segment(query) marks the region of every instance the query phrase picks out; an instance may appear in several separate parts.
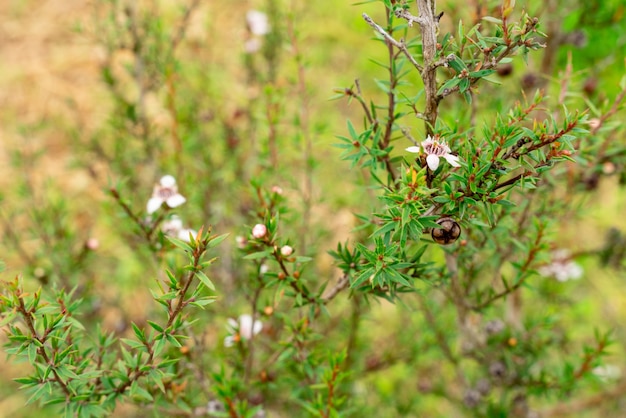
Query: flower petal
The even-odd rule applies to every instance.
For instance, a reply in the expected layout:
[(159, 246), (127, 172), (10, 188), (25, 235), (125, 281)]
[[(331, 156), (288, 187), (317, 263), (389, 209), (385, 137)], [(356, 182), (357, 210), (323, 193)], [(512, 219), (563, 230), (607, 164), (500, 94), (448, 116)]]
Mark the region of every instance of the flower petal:
[(163, 199), (157, 197), (153, 197), (151, 198), (150, 198), (147, 204), (147, 210), (148, 214), (152, 214), (153, 213), (159, 209), (163, 203)]
[(234, 344), (234, 337), (232, 336), (226, 336), (224, 340), (224, 346), (227, 347), (232, 347)]
[(163, 187), (167, 188), (171, 188), (175, 186), (176, 185), (176, 181), (174, 177), (170, 175), (166, 175), (161, 178), (159, 184)]
[(191, 242), (190, 239), (190, 233), (193, 237), (197, 236), (197, 231), (196, 231), (192, 229), (182, 229), (178, 231), (177, 238), (183, 241), (187, 242)]
[(227, 329), (232, 332), (234, 332), (239, 329), (239, 324), (236, 320), (232, 318), (228, 318), (227, 321)]
[(174, 208), (181, 205), (186, 202), (186, 198), (179, 194), (175, 194), (171, 196), (165, 201), (170, 208)]
[(437, 169), (439, 165), (439, 156), (432, 154), (431, 154), (426, 157), (428, 167), (433, 171), (437, 170)]
[(262, 330), (263, 326), (262, 322), (258, 320), (254, 322), (253, 329), (253, 334), (255, 335), (259, 333)]
[(416, 146), (412, 146), (405, 149), (405, 150), (412, 153), (420, 153), (421, 149), (420, 147)]
[(443, 157), (446, 159), (448, 163), (455, 167), (460, 167), (459, 160), (460, 160), (459, 157), (451, 154), (445, 154)]
[(241, 337), (245, 339), (250, 339), (252, 336), (252, 316), (247, 314), (244, 314), (239, 317), (239, 332)]

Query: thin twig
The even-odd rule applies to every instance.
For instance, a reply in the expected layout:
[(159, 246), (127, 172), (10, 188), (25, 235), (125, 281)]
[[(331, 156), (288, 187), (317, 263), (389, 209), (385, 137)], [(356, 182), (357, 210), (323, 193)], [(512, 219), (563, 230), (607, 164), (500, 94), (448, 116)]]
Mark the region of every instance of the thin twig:
[(394, 46), (400, 50), (420, 73), (423, 71), (423, 67), (418, 63), (408, 50), (403, 40), (399, 41), (396, 40), (390, 35), (381, 27), (377, 24), (365, 13), (363, 13), (363, 17), (366, 22), (376, 31), (381, 34), (386, 41)]

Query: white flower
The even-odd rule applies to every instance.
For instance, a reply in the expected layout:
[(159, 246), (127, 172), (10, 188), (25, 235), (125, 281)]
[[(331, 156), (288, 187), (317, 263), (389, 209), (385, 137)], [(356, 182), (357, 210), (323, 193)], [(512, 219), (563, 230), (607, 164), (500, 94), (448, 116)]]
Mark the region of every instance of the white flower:
[(283, 189), (279, 186), (276, 185), (271, 188), (271, 191), (276, 194), (281, 195), (283, 194)]
[(95, 251), (98, 249), (100, 244), (98, 239), (94, 237), (90, 237), (85, 243), (85, 247), (90, 250)]
[(194, 229), (183, 228), (183, 224), (181, 219), (177, 216), (173, 215), (170, 219), (163, 222), (161, 226), (161, 230), (166, 234), (173, 237), (186, 242), (190, 242), (190, 235), (195, 236), (197, 235), (197, 231), (193, 230)]
[(252, 315), (243, 314), (236, 320), (229, 318), (227, 328), (230, 334), (230, 335), (225, 338), (224, 344), (227, 348), (242, 340), (249, 340), (259, 333), (263, 327), (262, 322), (257, 320), (253, 321)]
[(240, 249), (244, 249), (247, 244), (247, 240), (245, 237), (241, 236), (236, 236), (235, 239), (237, 246)]
[(261, 49), (262, 44), (260, 39), (255, 37), (249, 39), (245, 41), (244, 48), (245, 52), (249, 54), (253, 54), (257, 52)]
[(583, 276), (584, 271), (579, 264), (572, 260), (568, 250), (557, 250), (552, 253), (552, 261), (550, 264), (543, 266), (538, 269), (539, 274), (545, 277), (553, 277), (560, 282), (565, 282), (571, 279), (578, 279)]
[(281, 247), (280, 251), (282, 256), (288, 257), (289, 256), (293, 253), (293, 249), (292, 247), (288, 245), (285, 245)]
[(248, 27), (251, 33), (256, 36), (264, 36), (270, 32), (270, 26), (268, 17), (265, 13), (255, 10), (251, 10), (247, 12), (246, 17)]
[(422, 149), (427, 155), (426, 159), (428, 167), (433, 171), (434, 171), (438, 168), (440, 157), (445, 158), (448, 163), (455, 167), (460, 167), (459, 161), (459, 157), (451, 154), (451, 150), (445, 141), (439, 141), (438, 137), (433, 138), (429, 135), (426, 140), (422, 141), (420, 147), (414, 146), (406, 148), (406, 151), (414, 153), (420, 153)]
[(597, 366), (591, 372), (601, 380), (606, 381), (617, 380), (621, 377), (622, 373), (620, 368), (614, 365), (606, 364), (607, 365)]
[(267, 264), (264, 263), (260, 265), (259, 269), (259, 273), (262, 275), (266, 274), (269, 270), (269, 268)]
[(263, 238), (267, 233), (267, 227), (263, 224), (257, 224), (253, 227), (252, 232), (252, 236), (257, 239)]
[(170, 175), (165, 175), (160, 180), (159, 184), (155, 185), (152, 196), (147, 203), (147, 210), (148, 214), (151, 214), (158, 210), (164, 202), (168, 207), (173, 208), (179, 206), (186, 202), (186, 200), (178, 191), (175, 178)]

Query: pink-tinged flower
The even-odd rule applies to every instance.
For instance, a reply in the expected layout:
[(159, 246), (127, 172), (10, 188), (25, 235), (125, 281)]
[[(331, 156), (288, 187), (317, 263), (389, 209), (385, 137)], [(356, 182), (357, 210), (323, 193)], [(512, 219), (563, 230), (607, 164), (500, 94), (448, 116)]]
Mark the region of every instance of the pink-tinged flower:
[(90, 250), (92, 251), (96, 251), (98, 249), (100, 244), (98, 239), (93, 237), (90, 237), (85, 243), (85, 247)]
[(591, 128), (591, 129), (595, 131), (595, 130), (599, 129), (602, 124), (602, 121), (598, 118), (593, 118), (589, 120), (587, 122)]
[(545, 277), (553, 277), (560, 282), (565, 282), (572, 279), (577, 279), (581, 278), (584, 272), (583, 268), (579, 264), (572, 260), (571, 256), (568, 250), (563, 249), (552, 252), (552, 261), (550, 264), (543, 266), (538, 269), (539, 274)]
[(244, 249), (248, 242), (246, 238), (242, 236), (236, 236), (235, 239), (238, 249)]
[(257, 224), (253, 227), (252, 232), (252, 236), (256, 239), (260, 239), (266, 236), (267, 232), (267, 227), (263, 224)]
[(272, 192), (278, 195), (282, 195), (283, 193), (283, 189), (279, 186), (274, 185), (271, 189)]
[(292, 247), (288, 245), (285, 245), (281, 247), (280, 251), (282, 256), (288, 257), (289, 256), (293, 253), (293, 249)]
[(253, 54), (257, 52), (261, 49), (262, 45), (262, 43), (260, 39), (256, 37), (249, 39), (245, 41), (244, 48), (245, 52), (249, 54)]
[(414, 146), (406, 148), (406, 151), (414, 153), (420, 153), (422, 150), (427, 155), (426, 159), (428, 167), (433, 171), (437, 169), (440, 161), (440, 157), (443, 157), (450, 164), (454, 167), (460, 167), (459, 161), (459, 157), (451, 154), (451, 150), (445, 141), (437, 139), (438, 137), (433, 138), (429, 135), (427, 139), (421, 142), (420, 147)]
[(256, 36), (264, 36), (270, 32), (270, 26), (268, 17), (265, 13), (255, 10), (251, 10), (247, 12), (246, 17), (248, 27), (251, 33)]
[(158, 184), (154, 186), (153, 193), (147, 204), (147, 211), (149, 215), (156, 211), (165, 203), (168, 207), (173, 208), (181, 205), (186, 202), (185, 197), (178, 193), (178, 190), (175, 178), (169, 174), (161, 178)]
[(173, 215), (170, 219), (163, 222), (161, 226), (161, 229), (165, 234), (186, 242), (190, 242), (190, 234), (195, 237), (197, 235), (197, 231), (193, 230), (194, 229), (183, 228), (183, 223), (181, 219), (177, 216)]
[(258, 320), (253, 321), (253, 317), (247, 314), (243, 314), (236, 320), (229, 317), (227, 327), (230, 335), (225, 338), (224, 343), (225, 347), (230, 347), (242, 340), (249, 340), (259, 333), (263, 327), (262, 322)]

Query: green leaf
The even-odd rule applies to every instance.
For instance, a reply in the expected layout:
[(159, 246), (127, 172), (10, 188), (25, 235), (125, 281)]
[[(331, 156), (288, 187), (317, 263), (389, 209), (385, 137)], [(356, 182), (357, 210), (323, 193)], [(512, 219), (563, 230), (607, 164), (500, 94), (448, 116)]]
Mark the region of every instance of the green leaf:
[(155, 322), (148, 320), (148, 324), (154, 329), (159, 332), (162, 333), (164, 332), (164, 330), (160, 325)]
[(271, 250), (265, 250), (267, 251), (262, 251), (249, 254), (243, 257), (243, 259), (250, 260), (265, 258), (271, 256), (272, 252)]
[(178, 239), (165, 235), (166, 239), (168, 240), (177, 247), (185, 251), (190, 253), (193, 252), (193, 248), (190, 244)]
[(215, 247), (225, 240), (230, 234), (227, 233), (227, 234), (220, 235), (212, 238), (211, 239), (208, 244), (207, 248), (213, 248)]
[(455, 87), (463, 80), (457, 77), (452, 77), (454, 78), (450, 79), (443, 84), (439, 89), (437, 93), (437, 95), (443, 95), (445, 91), (447, 91), (451, 90)]
[(196, 275), (198, 278), (205, 286), (211, 290), (215, 291), (215, 287), (211, 280), (207, 277), (205, 273), (201, 271), (196, 271)]

